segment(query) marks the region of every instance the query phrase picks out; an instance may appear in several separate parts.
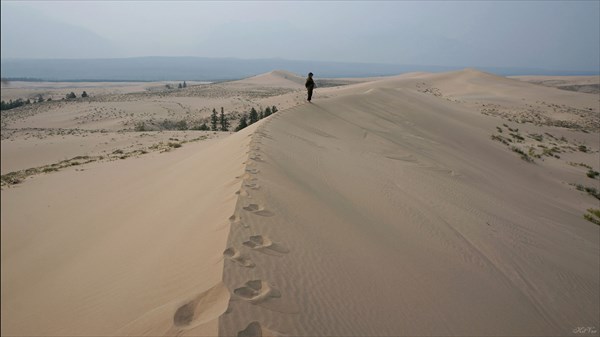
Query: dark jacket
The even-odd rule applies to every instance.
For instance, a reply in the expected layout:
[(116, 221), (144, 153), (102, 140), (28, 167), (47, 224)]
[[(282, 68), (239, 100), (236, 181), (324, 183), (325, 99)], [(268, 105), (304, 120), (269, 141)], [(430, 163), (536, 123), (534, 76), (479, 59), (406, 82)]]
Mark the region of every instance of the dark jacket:
[(306, 81), (305, 86), (308, 89), (313, 89), (315, 87), (315, 83), (313, 79), (311, 78), (313, 77), (308, 77)]

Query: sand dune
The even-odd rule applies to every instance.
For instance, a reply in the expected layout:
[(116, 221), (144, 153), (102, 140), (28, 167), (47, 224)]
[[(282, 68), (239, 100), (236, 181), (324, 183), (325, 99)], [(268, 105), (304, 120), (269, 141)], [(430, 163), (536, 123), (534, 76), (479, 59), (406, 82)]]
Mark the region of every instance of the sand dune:
[[(2, 335), (199, 335), (246, 336), (309, 335), (379, 336), (418, 335), (571, 335), (576, 327), (599, 327), (600, 247), (599, 226), (582, 218), (588, 208), (598, 208), (598, 200), (575, 185), (599, 187), (599, 179), (586, 176), (587, 168), (598, 171), (600, 109), (596, 96), (550, 88), (470, 70), (437, 74), (414, 73), (384, 78), (345, 80), (345, 86), (316, 89), (313, 104), (301, 104), (303, 78), (280, 70), (239, 81), (203, 86), (165, 99), (203, 109), (217, 101), (232, 107), (279, 103), (281, 111), (239, 132), (190, 143), (174, 151), (86, 164), (84, 172), (71, 166), (1, 190), (2, 289)], [(52, 121), (60, 128), (72, 120), (55, 121), (43, 110), (8, 123), (13, 127), (47, 126)], [(135, 96), (106, 99), (120, 109), (123, 102), (165, 103), (164, 96)], [(23, 143), (3, 130), (3, 153), (7, 142)], [(77, 115), (75, 105), (64, 105), (64, 114)], [(62, 139), (69, 152), (76, 140)]]
[(236, 81), (231, 82), (232, 84), (236, 84), (257, 86), (261, 86), (283, 88), (288, 88), (299, 89), (304, 88), (305, 79), (301, 76), (287, 71), (281, 70), (276, 70), (271, 72)]
[[(220, 335), (233, 335), (262, 327), (288, 335), (541, 335), (566, 335), (579, 325), (598, 326), (598, 226), (581, 218), (586, 208), (597, 207), (597, 200), (574, 190), (565, 182), (590, 179), (554, 157), (532, 164), (522, 160), (489, 137), (504, 121), (472, 110), (474, 99), (502, 101), (511, 105), (521, 104), (522, 96), (567, 104), (597, 105), (582, 94), (564, 93), (562, 97), (545, 94), (549, 89), (469, 70), (455, 73), (404, 76), (331, 90), (340, 96), (293, 108), (271, 118), (255, 132), (250, 148), (256, 160), (250, 162), (257, 173), (251, 176), (253, 186), (243, 185), (236, 212), (240, 219), (233, 225), (227, 246), (242, 251), (253, 263), (252, 268), (226, 262), (224, 280), (233, 293), (229, 310), (220, 319)], [(598, 134), (575, 133), (555, 128), (509, 123), (515, 128), (565, 134), (591, 144), (594, 154), (565, 153), (597, 167)], [(285, 249), (285, 253), (271, 253), (257, 249), (265, 236)], [(257, 295), (248, 300), (248, 281), (262, 286), (249, 292)], [(261, 289), (276, 290), (276, 296), (261, 296)]]

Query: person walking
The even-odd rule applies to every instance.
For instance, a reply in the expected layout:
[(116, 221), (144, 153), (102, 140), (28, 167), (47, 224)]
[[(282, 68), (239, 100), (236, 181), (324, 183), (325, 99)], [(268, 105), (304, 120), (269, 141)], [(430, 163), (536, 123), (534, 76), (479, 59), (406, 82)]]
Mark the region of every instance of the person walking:
[(310, 72), (309, 71), (308, 77), (306, 80), (305, 86), (308, 92), (308, 99), (307, 97), (308, 102), (311, 102), (313, 91), (313, 90), (316, 86), (314, 81), (312, 77), (314, 73)]

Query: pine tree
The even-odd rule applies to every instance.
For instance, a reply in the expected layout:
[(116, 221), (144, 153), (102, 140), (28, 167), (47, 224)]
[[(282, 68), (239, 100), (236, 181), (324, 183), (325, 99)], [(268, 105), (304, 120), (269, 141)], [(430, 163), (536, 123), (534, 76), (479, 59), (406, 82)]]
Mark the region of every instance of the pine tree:
[(240, 119), (239, 124), (236, 128), (235, 131), (239, 131), (248, 126), (247, 119), (246, 113), (245, 115), (244, 113)]
[(186, 88), (187, 86), (186, 81), (184, 81), (183, 84), (183, 88)]
[(218, 122), (218, 117), (216, 109), (213, 109), (211, 116), (211, 128), (213, 131), (217, 131), (218, 130), (217, 126)]
[(82, 95), (81, 96), (81, 97), (85, 97), (83, 98), (88, 97), (88, 94), (85, 92), (87, 91), (83, 91)]
[(229, 122), (226, 116), (225, 116), (223, 107), (221, 107), (220, 122), (220, 127), (221, 125), (220, 131), (228, 131), (229, 126)]
[(258, 113), (255, 108), (252, 108), (250, 113), (249, 116), (249, 125), (250, 125), (258, 121)]
[(179, 83), (178, 86), (179, 90), (180, 89), (183, 87), (181, 83)]
[(272, 112), (273, 114), (277, 112), (279, 110), (275, 107), (277, 106), (273, 106), (272, 108)]
[(38, 98), (37, 102), (40, 103), (44, 101), (43, 96), (40, 95)]
[(204, 131), (208, 131), (211, 129), (206, 125), (208, 124), (204, 123), (203, 124), (199, 126), (198, 130)]
[(264, 118), (264, 112), (262, 108), (261, 107), (261, 111), (260, 111), (258, 116), (259, 120)]
[(271, 109), (271, 107), (266, 107), (264, 114), (264, 116), (265, 118), (271, 115), (272, 114)]

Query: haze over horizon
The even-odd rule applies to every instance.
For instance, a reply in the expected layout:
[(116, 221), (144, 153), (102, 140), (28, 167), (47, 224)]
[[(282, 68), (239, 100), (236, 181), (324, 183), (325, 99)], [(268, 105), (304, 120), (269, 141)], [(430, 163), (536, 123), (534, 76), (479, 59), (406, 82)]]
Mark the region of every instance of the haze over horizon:
[(600, 68), (600, 1), (483, 2), (178, 2), (65, 2), (1, 1), (2, 23), (1, 58), (112, 58), (154, 56), (232, 57), (248, 59), (267, 58), (320, 61), (428, 65), (454, 67), (510, 67), (599, 72)]

